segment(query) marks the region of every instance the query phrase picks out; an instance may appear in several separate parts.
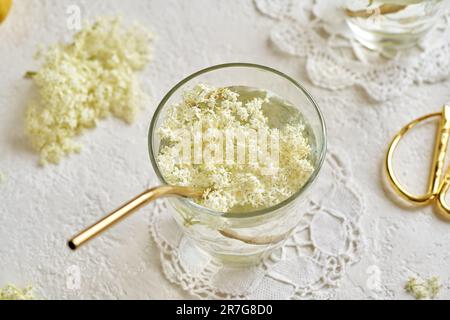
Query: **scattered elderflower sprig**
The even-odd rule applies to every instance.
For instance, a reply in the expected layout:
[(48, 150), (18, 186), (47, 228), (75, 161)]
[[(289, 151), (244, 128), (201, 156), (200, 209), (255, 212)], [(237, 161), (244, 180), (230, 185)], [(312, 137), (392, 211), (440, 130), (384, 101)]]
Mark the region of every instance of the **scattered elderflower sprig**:
[[(160, 139), (164, 142), (157, 157), (158, 165), (164, 178), (169, 184), (203, 188), (207, 189), (202, 199), (196, 201), (203, 206), (221, 212), (228, 212), (236, 208), (262, 209), (275, 205), (291, 196), (303, 186), (312, 174), (314, 168), (310, 160), (311, 150), (303, 123), (287, 124), (281, 128), (271, 128), (262, 108), (263, 104), (268, 102), (268, 98), (255, 98), (248, 101), (239, 101), (240, 94), (229, 88), (216, 88), (201, 84), (185, 93), (181, 102), (170, 107), (159, 130)], [(181, 129), (194, 135), (193, 128), (201, 128), (204, 135), (208, 130), (213, 129), (223, 132), (230, 129), (234, 132), (242, 132), (246, 129), (261, 130), (271, 134), (279, 134), (279, 164), (268, 163), (266, 168), (275, 166), (279, 169), (273, 174), (263, 174), (264, 167), (250, 163), (226, 162), (214, 163), (202, 162), (197, 164), (192, 161), (185, 163), (176, 162), (178, 151), (183, 148), (183, 141), (177, 133)], [(216, 141), (203, 141), (201, 148), (208, 150)], [(249, 154), (249, 146), (245, 145), (245, 154)], [(233, 148), (237, 149), (237, 143), (235, 138)], [(192, 152), (197, 151), (192, 148)]]
[(55, 45), (43, 54), (43, 64), (40, 70), (27, 72), (25, 77), (33, 79), (38, 89), (39, 100), (30, 103), (26, 115), (26, 131), (35, 150), (40, 153), (40, 160), (42, 164), (59, 162), (63, 156), (79, 151), (81, 146), (73, 141), (74, 137), (81, 134), (85, 129), (95, 127), (99, 120), (111, 114), (129, 123), (133, 121), (137, 112), (142, 107), (145, 97), (135, 72), (144, 68), (150, 59), (150, 50), (149, 45), (153, 36), (142, 27), (136, 25), (128, 29), (123, 28), (121, 18), (100, 18), (93, 24), (85, 27), (74, 36), (72, 43)]
[(439, 282), (439, 279), (436, 277), (432, 277), (424, 281), (420, 281), (414, 277), (410, 277), (407, 282), (405, 286), (405, 291), (416, 299), (420, 300), (423, 299), (432, 299), (436, 298), (440, 291), (442, 287)]
[(0, 289), (0, 300), (34, 300), (35, 298), (32, 287), (28, 286), (22, 289), (17, 287), (13, 285), (6, 285), (5, 287)]

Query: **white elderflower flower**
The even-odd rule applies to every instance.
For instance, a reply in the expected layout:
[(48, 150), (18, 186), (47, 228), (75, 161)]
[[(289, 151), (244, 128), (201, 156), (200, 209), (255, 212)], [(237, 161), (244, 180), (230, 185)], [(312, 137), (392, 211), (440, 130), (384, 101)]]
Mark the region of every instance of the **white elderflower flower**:
[(129, 29), (121, 28), (121, 18), (101, 18), (92, 25), (87, 26), (75, 35), (72, 43), (55, 45), (46, 52), (41, 54), (44, 63), (38, 72), (28, 72), (27, 76), (33, 79), (38, 89), (39, 100), (30, 103), (26, 115), (26, 130), (32, 145), (40, 154), (41, 163), (58, 163), (62, 157), (80, 150), (80, 146), (73, 141), (74, 137), (82, 133), (85, 129), (95, 127), (98, 121), (111, 114), (129, 123), (133, 121), (138, 111), (145, 101), (146, 96), (142, 90), (135, 73), (144, 68), (150, 58), (149, 43), (153, 36), (137, 25)]
[(31, 285), (27, 287), (22, 289), (17, 287), (13, 285), (8, 285), (3, 288), (0, 288), (0, 300), (31, 300), (35, 299)]
[[(240, 94), (229, 88), (216, 88), (201, 84), (185, 92), (181, 102), (170, 107), (158, 132), (165, 143), (157, 157), (158, 167), (169, 184), (206, 188), (208, 189), (200, 200), (195, 200), (201, 205), (220, 212), (228, 212), (235, 208), (252, 210), (269, 207), (279, 203), (295, 193), (303, 186), (312, 174), (314, 167), (310, 159), (311, 149), (303, 123), (290, 124), (279, 128), (270, 127), (268, 119), (263, 111), (263, 105), (270, 101), (266, 98), (254, 98), (248, 101), (239, 101)], [(200, 149), (202, 156), (215, 148), (223, 153), (223, 161), (212, 161), (205, 159), (201, 162), (178, 163), (175, 159), (180, 157), (176, 155), (183, 147), (183, 140), (173, 134), (177, 130), (181, 129), (195, 135), (194, 127), (199, 129), (203, 138), (210, 136), (210, 140), (201, 142)], [(249, 143), (251, 137), (258, 137), (258, 132), (262, 132), (267, 137), (272, 136), (279, 137), (279, 155), (276, 159), (266, 156), (258, 144)], [(226, 158), (225, 137), (228, 132), (236, 133), (231, 145), (233, 159)], [(262, 163), (249, 161), (251, 154), (266, 160)], [(240, 147), (246, 156), (243, 162), (238, 161), (238, 152)], [(208, 135), (212, 131), (222, 133), (223, 139), (216, 135)], [(195, 145), (188, 149), (193, 154), (197, 151)], [(241, 146), (239, 139), (247, 142)]]

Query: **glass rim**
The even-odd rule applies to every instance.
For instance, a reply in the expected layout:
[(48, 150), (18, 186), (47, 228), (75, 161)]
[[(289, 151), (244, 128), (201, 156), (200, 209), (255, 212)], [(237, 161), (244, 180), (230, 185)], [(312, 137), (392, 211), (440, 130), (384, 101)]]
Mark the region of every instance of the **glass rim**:
[(250, 68), (257, 69), (272, 73), (281, 77), (287, 80), (301, 91), (306, 97), (314, 108), (320, 121), (323, 143), (319, 152), (319, 156), (313, 172), (305, 184), (289, 197), (281, 202), (273, 206), (243, 213), (224, 212), (216, 211), (200, 205), (189, 199), (185, 199), (187, 204), (196, 210), (210, 215), (215, 217), (238, 218), (251, 218), (265, 215), (284, 207), (291, 203), (307, 191), (316, 179), (324, 162), (327, 148), (327, 137), (326, 126), (323, 115), (318, 105), (307, 90), (295, 80), (291, 77), (278, 70), (262, 65), (250, 63), (238, 63), (228, 63), (216, 65), (198, 71), (185, 78), (179, 82), (166, 94), (158, 105), (152, 117), (148, 133), (148, 142), (149, 154), (153, 169), (161, 183), (168, 185), (161, 173), (157, 164), (155, 151), (153, 147), (153, 138), (157, 121), (161, 112), (165, 107), (167, 102), (180, 87), (197, 77), (203, 74), (222, 69), (239, 67), (244, 68)]

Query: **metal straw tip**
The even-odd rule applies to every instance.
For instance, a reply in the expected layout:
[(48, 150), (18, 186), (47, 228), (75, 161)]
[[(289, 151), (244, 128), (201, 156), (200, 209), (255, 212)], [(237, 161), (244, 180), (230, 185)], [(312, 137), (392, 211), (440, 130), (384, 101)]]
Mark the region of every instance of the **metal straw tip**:
[(76, 250), (77, 248), (75, 244), (71, 241), (68, 241), (67, 243), (68, 247), (72, 250)]

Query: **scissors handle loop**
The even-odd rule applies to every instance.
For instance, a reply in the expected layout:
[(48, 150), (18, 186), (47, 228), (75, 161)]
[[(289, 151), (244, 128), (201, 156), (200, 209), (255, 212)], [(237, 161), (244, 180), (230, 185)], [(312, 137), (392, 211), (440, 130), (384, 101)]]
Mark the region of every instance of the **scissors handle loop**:
[[(446, 219), (450, 219), (450, 207), (445, 200), (445, 195), (450, 187), (450, 171), (443, 175), (447, 149), (450, 135), (450, 106), (445, 105), (442, 112), (434, 113), (423, 116), (411, 122), (401, 129), (397, 135), (393, 139), (390, 143), (386, 159), (386, 166), (388, 179), (396, 192), (405, 199), (416, 204), (423, 205), (427, 204), (435, 200), (439, 209), (439, 213)], [(437, 132), (433, 159), (429, 177), (427, 192), (423, 195), (414, 195), (406, 190), (399, 181), (394, 172), (393, 165), (393, 158), (394, 152), (402, 138), (412, 129), (418, 124), (429, 119), (436, 117), (440, 117), (440, 124)]]

